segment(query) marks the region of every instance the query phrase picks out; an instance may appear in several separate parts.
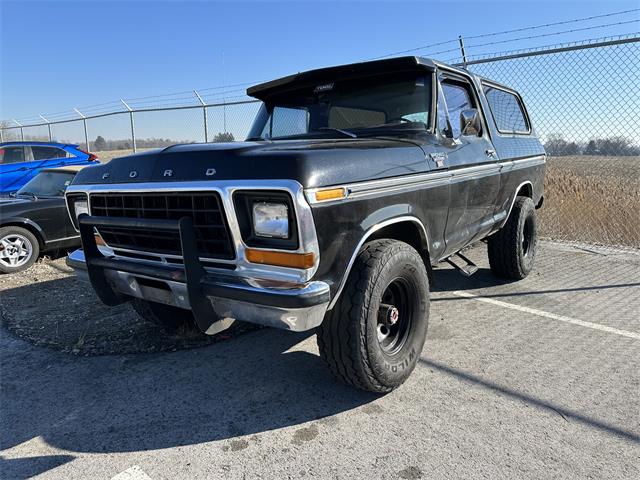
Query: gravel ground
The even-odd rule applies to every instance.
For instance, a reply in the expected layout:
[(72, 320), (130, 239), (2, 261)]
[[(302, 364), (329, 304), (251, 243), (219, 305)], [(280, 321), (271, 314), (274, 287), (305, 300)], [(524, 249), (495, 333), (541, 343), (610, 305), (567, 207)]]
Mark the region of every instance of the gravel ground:
[(203, 346), (229, 339), (243, 331), (256, 329), (253, 325), (237, 322), (228, 330), (216, 336), (207, 336), (194, 331), (181, 336), (160, 330), (155, 324), (142, 320), (128, 303), (112, 308), (102, 304), (88, 285), (78, 280), (62, 258), (54, 260), (45, 258), (24, 273), (0, 276), (0, 318), (4, 326), (13, 334), (38, 346), (48, 347), (68, 353), (85, 356), (170, 351)]
[[(367, 394), (336, 384), (318, 357), (314, 335), (263, 329), (236, 336), (230, 341), (170, 352), (130, 354), (168, 340), (151, 327), (140, 323), (127, 308), (108, 310), (98, 304), (88, 289), (69, 277), (61, 260), (40, 265), (27, 274), (0, 279), (4, 321), (12, 333), (0, 328), (0, 351), (2, 407), (0, 411), (0, 478), (91, 479), (330, 478), (414, 479), (423, 478), (555, 478), (640, 479), (640, 256), (637, 252), (543, 243), (533, 275), (519, 283), (498, 283), (487, 270), (484, 247), (469, 252), (482, 269), (468, 280), (447, 267), (436, 271), (427, 345), (413, 374), (404, 386), (385, 396)], [(114, 344), (123, 353), (92, 356), (70, 355), (59, 340), (56, 350), (32, 345), (39, 341), (37, 324), (48, 335), (45, 345), (54, 346), (48, 319), (59, 319), (63, 332), (86, 332), (80, 351), (92, 336), (114, 331)], [(64, 334), (77, 345), (79, 336)]]

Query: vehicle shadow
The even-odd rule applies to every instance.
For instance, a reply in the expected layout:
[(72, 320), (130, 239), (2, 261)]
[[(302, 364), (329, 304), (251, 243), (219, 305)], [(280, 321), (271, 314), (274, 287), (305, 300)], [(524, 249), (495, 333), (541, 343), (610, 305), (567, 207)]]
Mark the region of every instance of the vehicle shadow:
[(0, 455), (0, 472), (4, 478), (10, 478), (16, 480), (29, 479), (47, 471), (58, 467), (75, 459), (75, 457), (68, 455), (60, 455), (42, 456), (18, 458), (6, 459)]
[[(440, 268), (434, 270), (434, 281), (431, 292), (444, 294), (448, 292), (472, 290), (483, 288), (506, 286), (522, 282), (518, 280), (501, 279), (492, 274), (490, 268), (479, 268), (477, 272), (470, 277), (466, 277), (453, 268)], [(597, 291), (640, 286), (640, 282), (623, 283), (562, 288), (534, 289), (520, 290), (513, 292), (483, 292), (481, 296), (486, 298), (517, 297), (544, 294), (558, 294), (583, 291)], [(440, 296), (431, 300), (435, 302), (450, 301), (459, 301), (460, 297), (452, 296)]]
[[(320, 428), (332, 428), (336, 420), (326, 421), (321, 419), (356, 408), (376, 399), (376, 395), (358, 391), (336, 383), (318, 355), (295, 349), (300, 342), (315, 342), (311, 333), (299, 334), (271, 329), (264, 329), (244, 334), (235, 339), (196, 349), (168, 353), (86, 357), (78, 357), (32, 346), (0, 332), (0, 352), (3, 368), (0, 449), (8, 449), (39, 437), (52, 446), (74, 452), (120, 452), (158, 449), (221, 440), (319, 421)], [(20, 467), (28, 469), (23, 458)], [(42, 461), (32, 467), (37, 471)]]
[(580, 423), (590, 428), (594, 428), (602, 431), (636, 443), (640, 443), (640, 435), (632, 431), (616, 425), (590, 417), (579, 412), (534, 396), (528, 395), (503, 385), (484, 379), (480, 376), (431, 360), (421, 358), (419, 361), (423, 364), (439, 372), (453, 377), (461, 381), (477, 387), (481, 387), (497, 394), (510, 398), (514, 400), (523, 402), (535, 408), (552, 411), (558, 414), (566, 421), (571, 420), (575, 422)]

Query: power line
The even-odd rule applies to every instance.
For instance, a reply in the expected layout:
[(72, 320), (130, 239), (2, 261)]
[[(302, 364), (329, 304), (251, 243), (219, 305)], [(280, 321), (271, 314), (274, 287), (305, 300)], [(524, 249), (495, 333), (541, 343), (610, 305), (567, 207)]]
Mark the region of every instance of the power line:
[[(465, 37), (466, 40), (470, 40), (490, 37), (531, 30), (546, 28), (561, 25), (584, 22), (592, 20), (639, 12), (640, 8), (627, 10), (538, 25)], [(485, 43), (466, 45), (466, 49), (478, 48), (484, 46), (496, 45), (571, 33), (640, 22), (640, 19), (631, 20), (566, 30), (558, 32), (551, 32), (538, 35), (532, 35)], [(192, 91), (178, 92), (127, 99), (134, 104), (139, 104), (176, 102), (182, 100), (191, 100)], [(221, 85), (202, 89), (198, 91), (211, 93), (204, 93), (203, 97), (211, 97), (222, 96), (243, 90), (243, 89), (218, 92), (216, 91), (255, 84), (261, 82), (244, 82), (230, 85)], [(409, 53), (458, 42), (457, 38), (443, 41), (409, 49), (398, 51), (370, 59), (376, 60)], [(119, 106), (119, 102), (113, 101), (82, 107), (84, 111), (104, 111), (108, 109), (107, 105)], [(458, 51), (458, 46), (435, 52), (428, 52), (424, 54), (433, 56)], [(50, 114), (46, 117), (58, 117), (71, 115), (69, 111)]]
[(467, 49), (500, 44), (508, 43), (537, 38), (542, 38), (564, 34), (590, 30), (607, 27), (640, 22), (639, 18), (634, 20), (605, 24), (562, 31), (522, 37), (518, 37), (516, 38), (472, 45), (464, 45)]
[[(470, 40), (519, 32), (567, 24), (576, 23), (597, 19), (621, 15), (640, 11), (640, 8), (628, 10), (574, 19), (538, 25), (503, 31), (476, 35), (472, 36), (466, 36), (464, 40)], [(370, 60), (375, 60), (389, 57), (418, 51), (438, 46), (444, 45), (459, 41), (455, 38), (453, 39), (413, 48), (394, 52), (369, 59)], [(452, 49), (429, 54), (434, 55), (457, 50)]]
[[(443, 45), (458, 41), (458, 39), (452, 39), (454, 40), (449, 40), (432, 44), (400, 51), (398, 51), (387, 54), (369, 59), (370, 60), (374, 60), (386, 58), (391, 57), (397, 55), (408, 53), (429, 48)], [(441, 53), (447, 53), (446, 52)], [(450, 51), (452, 50), (447, 50)]]
[(603, 18), (636, 12), (640, 12), (640, 8), (598, 15), (576, 19), (562, 21), (521, 28), (492, 33), (482, 34), (471, 36), (466, 36), (464, 40), (469, 40), (512, 33), (554, 26), (587, 21), (599, 18)]

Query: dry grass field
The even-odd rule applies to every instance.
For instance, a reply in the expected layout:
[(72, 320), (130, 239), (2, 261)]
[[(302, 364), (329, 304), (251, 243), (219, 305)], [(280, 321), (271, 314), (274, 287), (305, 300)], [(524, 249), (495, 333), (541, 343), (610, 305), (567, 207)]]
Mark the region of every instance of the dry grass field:
[[(551, 157), (548, 162), (545, 189), (545, 205), (540, 211), (541, 236), (553, 239), (607, 245), (640, 247), (640, 157), (568, 156), (566, 157)], [(117, 157), (133, 153), (125, 150), (97, 152), (100, 160), (105, 162)]]
[(573, 156), (549, 158), (545, 186), (545, 203), (540, 212), (541, 235), (549, 238), (607, 245), (617, 245), (640, 247), (640, 157)]

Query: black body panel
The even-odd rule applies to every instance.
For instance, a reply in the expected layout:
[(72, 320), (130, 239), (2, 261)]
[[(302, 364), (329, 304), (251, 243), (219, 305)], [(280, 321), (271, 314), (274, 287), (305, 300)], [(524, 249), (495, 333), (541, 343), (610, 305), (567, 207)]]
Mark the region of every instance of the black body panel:
[[(429, 125), (422, 131), (397, 129), (392, 136), (255, 141), (220, 144), (199, 144), (181, 145), (116, 159), (107, 164), (80, 171), (72, 185), (121, 185), (124, 190), (139, 183), (169, 185), (173, 182), (193, 182), (206, 189), (218, 181), (241, 185), (253, 180), (272, 180), (275, 189), (282, 180), (295, 180), (306, 192), (299, 194), (306, 212), (310, 204), (320, 258), (318, 268), (310, 279), (327, 282), (334, 301), (362, 242), (377, 235), (391, 235), (414, 245), (428, 262), (434, 264), (498, 230), (504, 224), (517, 195), (530, 195), (536, 205), (541, 205), (545, 167), (545, 152), (533, 129), (508, 135), (498, 132), (479, 78), (465, 71), (425, 59), (406, 57), (337, 67), (298, 74), (251, 88), (247, 93), (268, 102), (275, 95), (304, 84), (318, 84), (346, 77), (352, 78), (392, 71), (422, 70), (433, 73), (434, 96)], [(460, 113), (473, 113), (480, 128), (464, 131), (455, 139), (451, 128), (445, 129), (436, 124), (440, 108), (435, 89), (443, 87), (440, 78), (448, 76), (467, 85), (474, 101), (456, 114), (465, 119)], [(345, 197), (324, 202), (311, 200), (316, 190), (323, 187), (340, 187)], [(309, 223), (298, 225), (298, 232), (312, 232)], [(268, 277), (270, 272), (265, 267), (256, 274)], [(244, 244), (240, 246), (237, 260), (242, 260)], [(230, 217), (229, 224), (239, 221)]]
[(64, 197), (44, 198), (33, 199), (25, 195), (18, 198), (0, 198), (0, 226), (11, 225), (21, 226), (30, 230), (38, 236), (44, 246), (44, 250), (56, 248), (80, 246), (80, 239), (71, 222), (66, 207)]
[(184, 181), (199, 181), (262, 179), (294, 179), (306, 187), (313, 187), (417, 173), (428, 170), (423, 151), (414, 143), (413, 137), (396, 139), (382, 139), (374, 138), (352, 139), (294, 140), (271, 142), (242, 142), (223, 144), (201, 144), (179, 145), (160, 150), (115, 159), (101, 166), (83, 170), (76, 175), (73, 185)]

